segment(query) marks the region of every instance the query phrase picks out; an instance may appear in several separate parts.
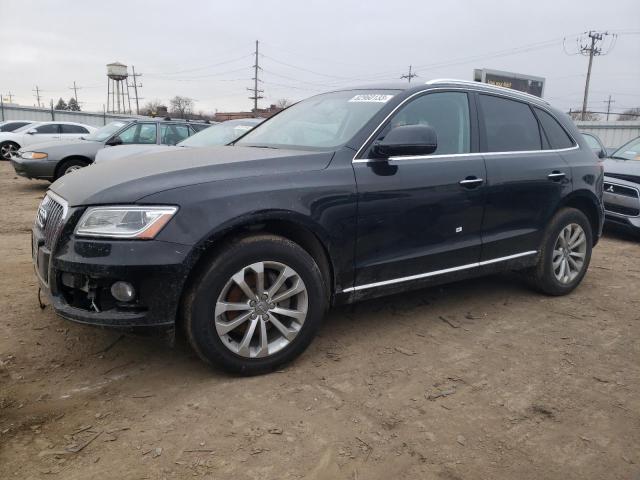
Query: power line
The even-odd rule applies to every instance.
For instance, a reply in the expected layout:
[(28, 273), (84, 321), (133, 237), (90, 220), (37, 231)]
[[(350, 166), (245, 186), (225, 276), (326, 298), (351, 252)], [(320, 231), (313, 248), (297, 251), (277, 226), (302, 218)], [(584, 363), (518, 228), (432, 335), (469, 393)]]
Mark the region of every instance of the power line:
[(412, 73), (412, 67), (410, 64), (409, 67), (408, 74), (401, 75), (400, 78), (401, 79), (407, 79), (409, 84), (411, 81), (411, 79), (417, 77), (418, 75), (414, 73)]
[(72, 87), (69, 87), (69, 89), (74, 91), (74, 97), (77, 104), (78, 104), (77, 90), (81, 89), (83, 87), (80, 87), (76, 86), (76, 83), (74, 79)]
[(253, 110), (254, 112), (254, 116), (257, 116), (258, 106), (258, 100), (264, 98), (264, 97), (259, 94), (264, 93), (264, 91), (258, 89), (258, 85), (259, 79), (258, 74), (261, 69), (259, 65), (259, 42), (260, 41), (256, 40), (255, 45), (255, 62), (253, 66), (254, 70), (254, 77), (251, 79), (255, 82), (253, 88), (248, 88), (246, 89), (253, 92), (253, 96), (250, 96), (249, 99), (254, 101), (254, 106)]

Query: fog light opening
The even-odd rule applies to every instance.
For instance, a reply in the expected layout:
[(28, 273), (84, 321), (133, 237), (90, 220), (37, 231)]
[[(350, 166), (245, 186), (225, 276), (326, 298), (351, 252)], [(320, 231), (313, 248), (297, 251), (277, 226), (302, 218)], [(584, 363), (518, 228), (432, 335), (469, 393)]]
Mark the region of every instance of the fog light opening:
[(135, 290), (132, 284), (127, 282), (122, 281), (118, 281), (113, 283), (110, 290), (113, 297), (117, 300), (121, 302), (129, 302), (135, 298)]

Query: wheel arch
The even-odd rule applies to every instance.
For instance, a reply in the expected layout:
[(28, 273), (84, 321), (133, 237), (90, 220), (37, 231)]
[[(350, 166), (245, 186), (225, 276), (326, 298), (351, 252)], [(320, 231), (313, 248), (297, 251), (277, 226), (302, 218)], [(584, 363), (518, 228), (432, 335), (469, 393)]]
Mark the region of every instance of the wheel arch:
[(579, 190), (573, 192), (564, 199), (559, 206), (558, 209), (565, 207), (575, 208), (583, 212), (587, 217), (592, 228), (593, 238), (593, 247), (597, 244), (602, 226), (602, 222), (603, 222), (599, 200), (593, 192), (586, 190)]
[[(269, 212), (239, 218), (225, 224), (211, 233), (193, 248), (193, 252), (189, 261), (190, 265), (189, 272), (183, 285), (180, 300), (179, 312), (183, 311), (185, 298), (195, 282), (206, 266), (220, 251), (228, 243), (243, 237), (258, 234), (269, 234), (284, 237), (298, 244), (316, 261), (327, 286), (328, 302), (332, 299), (335, 288), (335, 270), (328, 246), (328, 235), (318, 225), (314, 225), (301, 215), (290, 212)], [(182, 320), (178, 314), (177, 323)]]
[(81, 155), (73, 154), (75, 155), (70, 155), (62, 159), (57, 163), (54, 174), (56, 179), (59, 177), (62, 168), (65, 163), (71, 160), (78, 160), (85, 164), (85, 166), (92, 163), (91, 159), (85, 156)]

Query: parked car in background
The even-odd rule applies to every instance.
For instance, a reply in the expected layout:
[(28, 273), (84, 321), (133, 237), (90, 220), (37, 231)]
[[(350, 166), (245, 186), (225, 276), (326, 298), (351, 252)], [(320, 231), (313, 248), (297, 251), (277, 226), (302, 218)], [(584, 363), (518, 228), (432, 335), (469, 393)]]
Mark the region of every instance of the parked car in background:
[(95, 128), (87, 125), (71, 122), (61, 122), (54, 121), (50, 122), (34, 122), (19, 128), (11, 132), (0, 132), (0, 154), (3, 159), (10, 160), (13, 155), (20, 149), (34, 144), (52, 141), (58, 143), (61, 141), (75, 139), (88, 135), (96, 130)]
[(346, 89), (318, 95), (291, 106), (225, 147), (185, 148), (99, 163), (54, 182), (40, 205), (33, 229), (33, 256), (39, 283), (59, 315), (82, 323), (118, 327), (181, 327), (201, 359), (240, 374), (268, 373), (303, 352), (313, 338), (328, 307), (499, 271), (523, 269), (535, 288), (549, 295), (567, 295), (581, 283), (602, 230), (602, 167), (569, 117), (539, 98), (509, 89), (471, 81), (439, 80), (422, 85), (406, 84)]
[(35, 123), (31, 121), (3, 121), (5, 122), (0, 122), (0, 132), (12, 132), (19, 128), (23, 127), (30, 124)]
[(600, 159), (607, 157), (607, 149), (603, 144), (599, 137), (591, 133), (581, 132), (585, 140), (591, 149), (596, 155)]
[(57, 142), (41, 143), (35, 148), (22, 148), (12, 160), (13, 165), (17, 174), (28, 178), (54, 180), (68, 173), (91, 164), (94, 160), (97, 152), (105, 148), (112, 149), (117, 146), (125, 146), (134, 144), (153, 145), (163, 144), (172, 146), (197, 132), (193, 125), (203, 125), (178, 120), (142, 119), (114, 121), (102, 127), (91, 134), (82, 138), (67, 142)]
[(606, 221), (622, 226), (640, 234), (640, 136), (625, 144), (613, 153), (604, 163), (605, 176), (604, 181), (604, 202)]
[[(226, 145), (246, 133), (264, 120), (260, 118), (250, 118), (246, 119), (231, 120), (216, 124), (184, 140), (176, 145), (178, 147), (202, 147), (220, 145)], [(170, 150), (176, 147), (162, 145), (129, 145), (122, 146), (117, 149), (104, 149), (98, 152), (95, 159), (96, 163), (119, 158), (136, 156), (148, 153)]]

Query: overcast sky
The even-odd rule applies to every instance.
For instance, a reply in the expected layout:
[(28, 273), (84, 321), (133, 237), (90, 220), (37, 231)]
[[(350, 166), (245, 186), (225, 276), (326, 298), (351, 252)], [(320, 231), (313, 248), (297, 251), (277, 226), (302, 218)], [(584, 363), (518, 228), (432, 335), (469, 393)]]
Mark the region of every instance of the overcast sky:
[(0, 93), (6, 98), (11, 91), (15, 103), (34, 105), (34, 86), (40, 87), (44, 101), (70, 98), (73, 80), (79, 85), (78, 98), (85, 110), (101, 110), (106, 100), (106, 64), (118, 60), (142, 73), (141, 103), (157, 99), (165, 102), (175, 94), (194, 98), (196, 111), (248, 110), (252, 107), (246, 88), (251, 86), (254, 43), (260, 41), (261, 88), (265, 91), (260, 107), (284, 98), (296, 100), (337, 87), (383, 81), (395, 81), (414, 64), (420, 83), (434, 77), (472, 79), (473, 68), (490, 68), (546, 77), (545, 97), (561, 109), (580, 108), (588, 59), (576, 54), (576, 35), (590, 29), (620, 33), (612, 50), (594, 61), (589, 108), (604, 111), (607, 97), (612, 94), (614, 111), (640, 105), (640, 2), (636, 0), (595, 0), (506, 2), (501, 0), (432, 2), (423, 0), (396, 0), (391, 2), (287, 0), (277, 1), (124, 1), (0, 0)]

